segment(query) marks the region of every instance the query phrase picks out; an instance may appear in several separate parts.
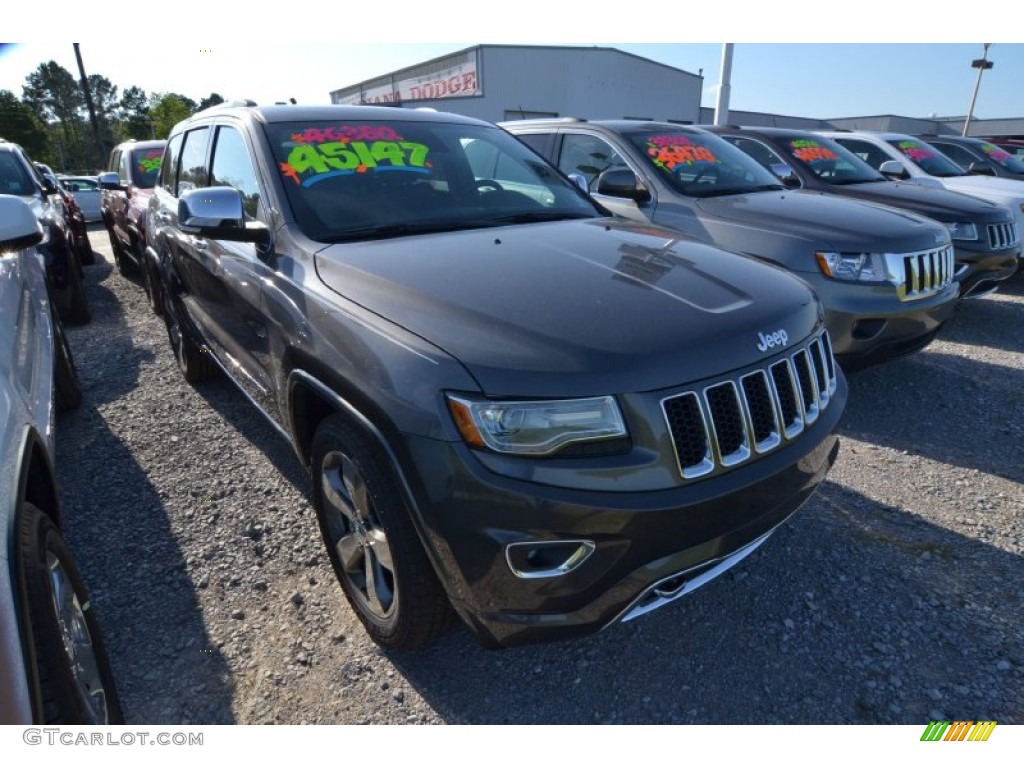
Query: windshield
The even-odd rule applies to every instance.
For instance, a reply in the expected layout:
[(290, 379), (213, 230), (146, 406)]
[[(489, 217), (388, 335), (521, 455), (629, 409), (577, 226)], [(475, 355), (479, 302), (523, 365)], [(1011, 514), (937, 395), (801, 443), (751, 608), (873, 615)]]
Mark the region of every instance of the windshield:
[(938, 150), (924, 142), (914, 139), (901, 139), (897, 140), (889, 140), (890, 144), (898, 149), (903, 155), (922, 169), (927, 174), (938, 177), (950, 177), (966, 175), (966, 171)]
[(1012, 154), (1004, 149), (988, 142), (980, 143), (980, 148), (990, 160), (998, 164), (1011, 173), (1024, 175), (1024, 164)]
[(885, 177), (844, 147), (835, 142), (823, 137), (808, 138), (802, 135), (793, 135), (780, 138), (779, 142), (788, 159), (806, 169), (821, 181), (833, 185), (844, 185), (871, 182), (884, 181)]
[(682, 194), (695, 197), (704, 197), (783, 189), (777, 178), (747, 155), (718, 136), (704, 132), (644, 130), (628, 134), (628, 138), (644, 157), (646, 161), (661, 177)]
[(132, 152), (132, 161), (134, 168), (134, 185), (139, 188), (150, 189), (154, 187), (163, 157), (163, 149), (137, 149)]
[(571, 218), (591, 218), (602, 214), (584, 194), (526, 146), (498, 127), (422, 121), (360, 121), (349, 124), (320, 122), (272, 124), (266, 126), (288, 199), (300, 229), (312, 239), (330, 242)]

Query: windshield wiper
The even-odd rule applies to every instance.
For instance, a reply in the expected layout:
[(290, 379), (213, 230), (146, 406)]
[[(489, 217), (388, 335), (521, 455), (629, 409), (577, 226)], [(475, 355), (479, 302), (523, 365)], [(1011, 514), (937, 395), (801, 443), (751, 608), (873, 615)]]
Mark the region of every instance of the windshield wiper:
[(486, 219), (467, 219), (463, 220), (450, 220), (430, 222), (394, 223), (355, 228), (332, 235), (318, 238), (321, 242), (336, 243), (354, 240), (397, 237), (418, 234), (444, 232), (497, 226), (501, 223)]
[(563, 220), (595, 218), (595, 214), (591, 213), (577, 212), (553, 211), (529, 211), (499, 216), (488, 220), (503, 223), (527, 223), (557, 221)]

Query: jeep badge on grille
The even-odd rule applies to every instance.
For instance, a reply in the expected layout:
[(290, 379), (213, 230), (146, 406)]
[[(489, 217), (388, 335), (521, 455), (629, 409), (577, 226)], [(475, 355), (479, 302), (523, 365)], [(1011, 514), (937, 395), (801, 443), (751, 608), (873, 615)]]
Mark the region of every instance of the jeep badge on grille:
[(781, 329), (772, 333), (766, 335), (759, 332), (758, 336), (760, 343), (756, 346), (760, 351), (764, 352), (776, 346), (786, 346), (788, 342), (788, 335), (785, 330)]

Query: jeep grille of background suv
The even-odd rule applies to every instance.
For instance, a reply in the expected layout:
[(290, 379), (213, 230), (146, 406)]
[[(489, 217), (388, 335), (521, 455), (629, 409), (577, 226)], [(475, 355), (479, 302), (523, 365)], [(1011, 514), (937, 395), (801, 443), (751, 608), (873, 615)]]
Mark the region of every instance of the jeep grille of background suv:
[(897, 293), (900, 301), (911, 301), (925, 298), (941, 291), (953, 281), (955, 272), (953, 246), (946, 246), (938, 249), (907, 254), (885, 254), (887, 271), (898, 276)]
[(664, 398), (662, 406), (672, 438), (681, 475), (688, 481), (745, 463), (755, 455), (764, 454), (793, 439), (817, 419), (821, 411), (827, 407), (836, 388), (836, 367), (828, 334), (824, 330), (791, 354), (765, 368), (707, 386), (699, 392), (690, 391)]

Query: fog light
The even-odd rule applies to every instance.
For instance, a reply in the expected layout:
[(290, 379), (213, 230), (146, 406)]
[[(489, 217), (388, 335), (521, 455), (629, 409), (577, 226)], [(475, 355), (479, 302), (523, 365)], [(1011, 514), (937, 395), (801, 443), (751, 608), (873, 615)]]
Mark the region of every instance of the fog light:
[(525, 579), (549, 578), (566, 575), (580, 566), (592, 553), (597, 547), (591, 540), (560, 540), (558, 541), (530, 541), (506, 545), (506, 559), (510, 569), (517, 577)]

